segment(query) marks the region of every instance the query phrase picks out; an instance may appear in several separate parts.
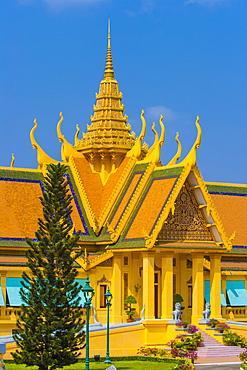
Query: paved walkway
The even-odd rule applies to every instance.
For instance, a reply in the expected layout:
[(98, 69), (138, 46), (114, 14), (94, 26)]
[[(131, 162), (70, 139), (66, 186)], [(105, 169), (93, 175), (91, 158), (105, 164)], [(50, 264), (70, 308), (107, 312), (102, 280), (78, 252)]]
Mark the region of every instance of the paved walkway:
[(201, 358), (196, 361), (195, 362), (195, 370), (239, 370), (241, 362), (239, 360), (238, 356), (233, 356), (235, 357), (225, 357), (205, 358)]
[(195, 370), (239, 370), (240, 368), (240, 364), (233, 363), (223, 364), (219, 364), (215, 363), (217, 364), (197, 365), (195, 366)]

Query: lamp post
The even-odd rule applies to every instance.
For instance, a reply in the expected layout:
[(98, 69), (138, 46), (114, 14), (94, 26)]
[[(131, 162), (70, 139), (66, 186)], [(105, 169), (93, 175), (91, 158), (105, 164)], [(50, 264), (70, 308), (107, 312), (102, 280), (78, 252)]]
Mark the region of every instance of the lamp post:
[(108, 286), (107, 292), (105, 294), (107, 310), (107, 333), (106, 340), (106, 358), (104, 362), (107, 364), (111, 363), (111, 360), (109, 354), (109, 310), (111, 305), (112, 295), (110, 291), (110, 289)]
[(82, 291), (84, 295), (85, 301), (84, 306), (86, 309), (86, 348), (85, 369), (88, 370), (89, 370), (89, 312), (92, 299), (94, 295), (94, 290), (90, 285), (89, 277), (87, 276), (85, 283), (82, 289)]

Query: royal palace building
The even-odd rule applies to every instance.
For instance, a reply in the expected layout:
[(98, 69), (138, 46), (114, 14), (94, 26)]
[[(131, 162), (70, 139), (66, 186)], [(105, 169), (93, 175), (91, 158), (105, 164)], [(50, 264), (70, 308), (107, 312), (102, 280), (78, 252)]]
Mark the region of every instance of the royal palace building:
[[(76, 231), (81, 230), (78, 247), (83, 253), (77, 260), (78, 280), (82, 285), (87, 274), (95, 291), (93, 302), (98, 322), (104, 324), (106, 320), (106, 303), (104, 294), (109, 285), (113, 298), (110, 313), (111, 323), (125, 323), (127, 318), (124, 301), (127, 296), (132, 295), (137, 299), (135, 320), (142, 318), (142, 344), (160, 344), (160, 339), (155, 340), (155, 335), (162, 330), (166, 333), (168, 323), (172, 316), (174, 294), (179, 294), (183, 299), (182, 319), (198, 325), (207, 301), (211, 303), (211, 317), (221, 320), (245, 321), (247, 313), (247, 296), (246, 292), (247, 266), (247, 185), (205, 182), (200, 172), (197, 157), (202, 134), (198, 116), (195, 121), (196, 139), (185, 159), (180, 160), (181, 143), (176, 135), (177, 151), (168, 163), (161, 163), (160, 156), (165, 136), (165, 124), (161, 115), (158, 128), (146, 126), (145, 113), (141, 111), (140, 128), (136, 127), (137, 135), (132, 130), (124, 111), (121, 94), (114, 72), (109, 32), (105, 70), (98, 91), (90, 122), (83, 135), (77, 125), (73, 144), (69, 143), (62, 133), (63, 116), (61, 112), (57, 126), (57, 135), (61, 145), (61, 162), (67, 165), (67, 176), (73, 201), (72, 222)], [(28, 247), (25, 238), (35, 239), (38, 217), (42, 217), (42, 207), (39, 199), (43, 190), (43, 179), (48, 163), (59, 163), (50, 157), (35, 140), (35, 132), (38, 126), (36, 119), (30, 133), (31, 146), (37, 151), (37, 169), (15, 168), (13, 160), (10, 167), (0, 167), (0, 274), (1, 278), (0, 303), (1, 308), (0, 323), (1, 335), (11, 334), (15, 327), (15, 312), (21, 304), (19, 293), (22, 272), (27, 269), (25, 253)], [(146, 131), (153, 129), (153, 143), (150, 147), (144, 142)]]

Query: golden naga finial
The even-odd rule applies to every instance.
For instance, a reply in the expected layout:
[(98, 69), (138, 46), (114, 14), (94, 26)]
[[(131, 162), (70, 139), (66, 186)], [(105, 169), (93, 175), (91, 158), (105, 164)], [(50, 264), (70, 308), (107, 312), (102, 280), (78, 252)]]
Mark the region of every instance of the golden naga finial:
[(160, 115), (160, 119), (159, 121), (161, 129), (161, 133), (159, 139), (156, 143), (151, 153), (144, 158), (143, 162), (151, 162), (157, 164), (160, 160), (160, 156), (161, 146), (163, 145), (165, 137), (165, 127), (163, 121), (163, 115)]
[(167, 165), (168, 166), (170, 166), (175, 165), (180, 158), (181, 157), (182, 147), (181, 143), (179, 139), (179, 134), (177, 131), (175, 138), (176, 141), (178, 145), (177, 147), (177, 151), (175, 155)]
[(66, 162), (68, 162), (70, 157), (70, 156), (77, 157), (81, 157), (82, 155), (81, 153), (77, 152), (77, 151), (65, 138), (61, 131), (61, 125), (64, 119), (62, 112), (60, 112), (59, 117), (60, 115), (60, 119), (57, 124), (57, 133), (58, 139), (61, 143), (62, 141), (61, 154), (61, 159)]
[(158, 142), (158, 133), (155, 128), (155, 122), (153, 122), (152, 125), (152, 130), (154, 134), (154, 142), (152, 146), (150, 148), (147, 154), (148, 157), (151, 153), (152, 153)]
[(14, 153), (12, 153), (11, 160), (11, 162), (10, 167), (14, 167), (15, 157)]
[(111, 43), (110, 25), (110, 19), (108, 19), (108, 26), (107, 47), (107, 51), (106, 62), (105, 69), (104, 78), (109, 78), (113, 79), (114, 77), (113, 65), (112, 60)]
[(76, 131), (74, 139), (74, 145), (75, 147), (78, 146), (79, 142), (79, 137), (80, 129), (78, 124), (76, 124)]
[(144, 140), (146, 132), (146, 121), (144, 117), (144, 111), (143, 109), (140, 116), (142, 123), (142, 128), (141, 132), (134, 145), (129, 152), (128, 152), (126, 156), (129, 157), (134, 157), (138, 159), (140, 158), (142, 149), (142, 141)]
[(196, 156), (197, 150), (200, 146), (202, 133), (201, 127), (199, 123), (200, 117), (196, 115), (196, 119), (195, 123), (197, 128), (197, 136), (195, 141), (190, 151), (183, 161), (179, 163), (179, 166), (184, 166), (189, 163), (190, 163), (191, 167), (194, 167), (196, 164)]
[(38, 120), (34, 119), (34, 125), (30, 132), (30, 139), (32, 147), (32, 148), (37, 150), (37, 156), (38, 168), (41, 169), (42, 169), (45, 164), (49, 164), (51, 163), (56, 164), (60, 163), (46, 154), (44, 151), (36, 141), (34, 136), (34, 132), (38, 126), (37, 121)]

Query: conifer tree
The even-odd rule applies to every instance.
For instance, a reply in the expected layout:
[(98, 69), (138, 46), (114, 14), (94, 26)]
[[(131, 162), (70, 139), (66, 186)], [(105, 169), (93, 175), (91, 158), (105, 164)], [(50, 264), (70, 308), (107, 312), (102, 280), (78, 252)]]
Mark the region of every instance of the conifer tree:
[(38, 241), (36, 242), (27, 239), (29, 248), (26, 253), (29, 271), (22, 274), (22, 287), (19, 292), (24, 303), (18, 315), (17, 324), (20, 334), (15, 334), (14, 338), (19, 348), (12, 355), (16, 363), (23, 363), (28, 366), (37, 365), (39, 370), (51, 370), (75, 363), (80, 351), (84, 344), (83, 322), (81, 318), (81, 308), (78, 294), (81, 288), (75, 280), (77, 273), (73, 263), (80, 253), (75, 251), (79, 237), (79, 232), (73, 235), (73, 226), (70, 219), (70, 215), (72, 211), (71, 201), (72, 197), (68, 192), (68, 181), (65, 176), (67, 166), (50, 164), (47, 168), (47, 173), (44, 179), (44, 188), (43, 197), (39, 197), (43, 208), (43, 218), (38, 220), (38, 229), (35, 234)]

